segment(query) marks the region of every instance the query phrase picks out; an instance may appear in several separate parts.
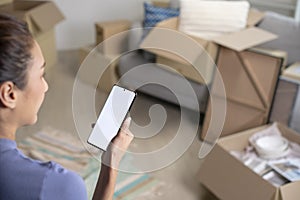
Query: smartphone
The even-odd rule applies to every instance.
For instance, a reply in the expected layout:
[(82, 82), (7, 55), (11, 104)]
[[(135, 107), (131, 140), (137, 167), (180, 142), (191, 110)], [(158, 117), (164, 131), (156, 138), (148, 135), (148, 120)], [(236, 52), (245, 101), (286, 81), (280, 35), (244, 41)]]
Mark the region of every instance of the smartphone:
[(108, 146), (112, 139), (116, 136), (130, 109), (136, 96), (135, 92), (119, 86), (118, 85), (114, 85), (100, 113), (95, 125), (92, 130), (87, 142), (92, 145), (105, 151), (106, 151)]

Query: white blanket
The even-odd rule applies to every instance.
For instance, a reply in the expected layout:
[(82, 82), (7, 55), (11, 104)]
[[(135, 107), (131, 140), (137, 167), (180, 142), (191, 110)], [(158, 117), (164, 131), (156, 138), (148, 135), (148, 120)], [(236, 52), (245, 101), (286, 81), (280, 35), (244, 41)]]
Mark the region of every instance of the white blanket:
[(179, 30), (185, 33), (208, 40), (214, 38), (223, 34), (229, 33), (241, 30), (245, 28), (247, 23), (248, 14), (250, 6), (249, 1), (218, 1), (196, 0), (181, 0), (180, 11), (180, 15)]

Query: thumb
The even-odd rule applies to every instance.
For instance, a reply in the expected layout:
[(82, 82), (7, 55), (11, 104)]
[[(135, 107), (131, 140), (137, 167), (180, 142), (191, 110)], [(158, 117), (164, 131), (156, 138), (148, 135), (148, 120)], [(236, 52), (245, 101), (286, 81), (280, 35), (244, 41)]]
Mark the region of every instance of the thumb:
[(127, 117), (125, 121), (123, 123), (121, 129), (126, 130), (128, 130), (131, 122), (131, 117)]

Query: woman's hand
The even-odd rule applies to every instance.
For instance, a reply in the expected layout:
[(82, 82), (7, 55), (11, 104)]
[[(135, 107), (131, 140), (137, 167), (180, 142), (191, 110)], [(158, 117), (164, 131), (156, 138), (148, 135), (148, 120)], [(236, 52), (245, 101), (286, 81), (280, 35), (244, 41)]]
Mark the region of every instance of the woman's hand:
[(129, 129), (131, 119), (129, 116), (124, 122), (122, 125), (120, 130), (116, 136), (112, 141), (107, 150), (107, 151), (102, 154), (102, 163), (115, 169), (118, 168), (120, 162), (125, 153), (134, 137), (134, 136)]

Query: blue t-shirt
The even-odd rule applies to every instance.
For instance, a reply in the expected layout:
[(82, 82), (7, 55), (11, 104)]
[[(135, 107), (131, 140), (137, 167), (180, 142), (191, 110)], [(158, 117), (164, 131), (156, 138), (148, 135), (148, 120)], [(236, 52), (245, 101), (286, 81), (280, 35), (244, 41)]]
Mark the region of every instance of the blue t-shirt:
[(81, 177), (73, 172), (67, 170), (56, 163), (52, 162), (43, 162), (31, 159), (25, 156), (21, 151), (17, 149), (16, 142), (12, 140), (4, 139), (0, 139), (0, 199), (3, 200), (66, 200), (87, 200), (87, 194), (84, 182)]

